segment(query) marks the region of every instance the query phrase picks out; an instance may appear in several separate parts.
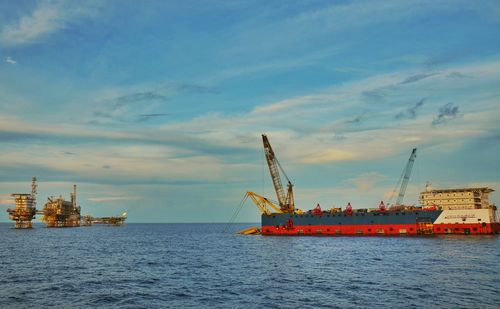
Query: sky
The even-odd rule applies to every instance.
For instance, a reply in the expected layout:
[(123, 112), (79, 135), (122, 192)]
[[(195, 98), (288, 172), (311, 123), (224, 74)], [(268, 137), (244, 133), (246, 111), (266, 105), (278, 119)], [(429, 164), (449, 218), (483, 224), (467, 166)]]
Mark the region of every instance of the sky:
[[(429, 181), (435, 189), (487, 185), (495, 190), (490, 201), (500, 205), (500, 11), (499, 1), (256, 1), (91, 1), (0, 1), (0, 222), (8, 221), (6, 209), (13, 206), (10, 193), (30, 192), (31, 177), (38, 177), (38, 207), (42, 207), (49, 195), (69, 197), (73, 183), (78, 185), (78, 201), (84, 214), (104, 216), (129, 212), (129, 222), (228, 222), (248, 190), (277, 200), (263, 154), (261, 134), (266, 133), (280, 162), (293, 184), (297, 207), (308, 210), (320, 203), (323, 208), (344, 207), (350, 201), (354, 208), (370, 208), (389, 198), (414, 147), (419, 149), (404, 201), (408, 204), (418, 204), (418, 195)], [(261, 214), (249, 200), (239, 213), (236, 222), (258, 222)]]

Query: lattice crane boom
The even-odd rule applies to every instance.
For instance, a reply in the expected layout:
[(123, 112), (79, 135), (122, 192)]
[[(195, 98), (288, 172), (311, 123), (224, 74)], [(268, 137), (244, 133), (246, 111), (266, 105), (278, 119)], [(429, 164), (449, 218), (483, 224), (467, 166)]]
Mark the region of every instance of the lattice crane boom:
[(266, 198), (255, 193), (250, 191), (246, 192), (246, 196), (251, 198), (255, 205), (260, 209), (261, 213), (268, 215), (271, 215), (272, 212), (271, 209), (275, 211), (274, 212), (278, 213), (282, 212), (279, 206), (276, 205), (272, 202)]
[(413, 148), (412, 152), (405, 168), (404, 171), (403, 177), (400, 190), (396, 202), (397, 205), (401, 205), (403, 201), (403, 200), (406, 190), (411, 174), (414, 162), (416, 158), (416, 153), (417, 149)]
[[(266, 160), (270, 171), (271, 176), (278, 200), (281, 212), (288, 213), (294, 212), (295, 208), (293, 194), (293, 185), (287, 176), (276, 157), (272, 148), (266, 135), (263, 134), (262, 136)], [(282, 184), (280, 175), (279, 171), (280, 169), (289, 184), (287, 184), (288, 188), (286, 194)]]

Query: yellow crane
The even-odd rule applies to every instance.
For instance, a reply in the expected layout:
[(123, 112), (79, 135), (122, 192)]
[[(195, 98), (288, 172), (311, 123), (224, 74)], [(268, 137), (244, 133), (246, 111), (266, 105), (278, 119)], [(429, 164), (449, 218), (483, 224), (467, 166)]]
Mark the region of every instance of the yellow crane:
[[(271, 176), (278, 200), (278, 205), (267, 198), (250, 191), (247, 192), (242, 200), (238, 209), (233, 216), (230, 221), (234, 220), (241, 208), (249, 197), (258, 208), (262, 214), (268, 216), (274, 214), (290, 213), (295, 214), (303, 214), (303, 211), (295, 208), (293, 189), (293, 185), (287, 176), (276, 157), (272, 148), (266, 135), (262, 135), (264, 148), (264, 152)], [(260, 234), (260, 229), (257, 227), (251, 227), (238, 232), (238, 234), (249, 235)], [(288, 182), (286, 194), (281, 181), (280, 170)]]
[[(280, 209), (282, 213), (293, 213), (295, 209), (294, 200), (293, 189), (293, 185), (287, 176), (276, 157), (267, 136), (263, 134), (262, 136), (264, 148), (264, 152), (271, 176), (278, 200)], [(287, 193), (285, 193), (283, 186), (281, 182), (281, 177), (279, 171), (280, 169), (288, 183), (287, 186)]]
[[(269, 215), (273, 213), (302, 213), (301, 209), (296, 209), (294, 202), (293, 185), (287, 176), (276, 157), (267, 136), (263, 134), (262, 137), (265, 155), (271, 176), (278, 200), (278, 205), (272, 202), (268, 199), (253, 192), (247, 192), (245, 198), (250, 197), (255, 204), (263, 214)], [(286, 194), (281, 181), (280, 170), (288, 182)]]
[(263, 214), (270, 215), (273, 209), (275, 213), (282, 213), (280, 207), (276, 205), (266, 198), (255, 193), (250, 191), (246, 192), (246, 197), (250, 197), (254, 203), (259, 209)]

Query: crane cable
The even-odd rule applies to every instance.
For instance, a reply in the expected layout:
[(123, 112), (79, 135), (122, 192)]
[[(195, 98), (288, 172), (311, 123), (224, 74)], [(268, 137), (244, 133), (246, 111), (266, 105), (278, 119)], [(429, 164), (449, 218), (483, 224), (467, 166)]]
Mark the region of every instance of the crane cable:
[(265, 195), (264, 196), (266, 195), (264, 190), (265, 188), (265, 176), (264, 178), (265, 169), (266, 165), (267, 165), (265, 161), (265, 151), (266, 150), (262, 149), (263, 156), (259, 156), (261, 159), (261, 172), (262, 188), (261, 192)]
[(245, 195), (240, 202), (238, 206), (233, 213), (233, 214), (226, 225), (223, 231), (223, 233), (226, 233), (230, 226), (231, 225), (233, 224), (242, 208), (248, 198), (248, 196), (246, 193)]
[[(413, 183), (416, 184), (418, 190), (418, 186), (421, 184), (421, 180), (420, 167), (420, 161), (415, 161), (413, 169), (415, 170), (413, 179), (414, 177), (415, 181), (414, 179)], [(418, 202), (420, 202), (419, 199)]]
[(397, 194), (396, 192), (401, 183), (405, 173), (406, 169), (404, 169), (401, 174), (401, 175), (398, 180), (398, 181), (395, 186), (387, 202), (387, 206), (389, 207), (393, 199)]
[(279, 168), (286, 179), (288, 183), (291, 183), (289, 179), (281, 165), (277, 158), (274, 155), (274, 160), (275, 160)]
[(411, 173), (416, 157), (416, 152), (417, 148), (414, 148), (409, 158), (395, 187), (387, 203), (388, 207), (390, 203), (396, 194), (396, 191), (399, 186), (401, 186), (396, 201), (398, 204), (402, 202), (402, 197), (400, 202), (400, 194), (403, 193), (403, 197), (409, 180)]

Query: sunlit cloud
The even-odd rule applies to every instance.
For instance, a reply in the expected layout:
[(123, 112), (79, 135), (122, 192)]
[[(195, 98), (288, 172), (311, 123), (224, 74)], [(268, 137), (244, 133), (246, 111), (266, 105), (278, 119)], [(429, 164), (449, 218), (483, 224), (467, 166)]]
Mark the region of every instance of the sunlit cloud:
[(308, 163), (325, 163), (335, 161), (349, 161), (361, 159), (362, 157), (360, 153), (355, 151), (350, 152), (341, 150), (329, 149), (331, 150), (324, 150), (317, 153), (311, 154), (305, 157), (301, 162)]
[(88, 198), (89, 201), (94, 202), (106, 202), (121, 201), (138, 200), (139, 200), (143, 197), (137, 196), (107, 196), (105, 197), (94, 197)]
[[(136, 149), (110, 144), (93, 150), (67, 149), (61, 150), (61, 154), (77, 154), (88, 161), (75, 164), (75, 155), (63, 155), (56, 166), (84, 170), (90, 168), (86, 164), (93, 164), (92, 173), (104, 166), (112, 167), (113, 171), (126, 171), (128, 165), (141, 166), (141, 171), (137, 175), (158, 174), (159, 170), (167, 174), (179, 176), (175, 168), (170, 172), (163, 168), (171, 163), (175, 166), (182, 160), (194, 160), (189, 166), (196, 166), (196, 160), (202, 159), (199, 166), (222, 166), (226, 164), (224, 156), (226, 149), (239, 149), (237, 155), (242, 155), (245, 151), (260, 151), (260, 133), (267, 133), (276, 144), (285, 146), (293, 152), (285, 151), (281, 157), (305, 164), (318, 164), (336, 161), (365, 160), (389, 156), (404, 149), (410, 149), (416, 144), (433, 145), (453, 136), (468, 137), (479, 136), (488, 130), (488, 125), (494, 126), (493, 115), (487, 111), (495, 108), (495, 102), (487, 99), (474, 100), (485, 108), (476, 108), (452, 128), (441, 127), (437, 131), (429, 125), (437, 119), (447, 120), (457, 115), (458, 107), (446, 105), (432, 98), (415, 98), (411, 93), (421, 93), (420, 89), (428, 84), (412, 83), (406, 84), (401, 89), (395, 86), (412, 73), (400, 72), (371, 77), (365, 80), (347, 83), (303, 96), (283, 101), (261, 105), (246, 113), (239, 114), (217, 113), (205, 114), (184, 122), (172, 122), (152, 128), (136, 128), (132, 130), (116, 130), (111, 127), (104, 129), (64, 123), (48, 126), (4, 116), (0, 124), (0, 131), (21, 134), (45, 134), (56, 138), (64, 136), (84, 144), (97, 142), (118, 143), (137, 143), (141, 145), (135, 158), (128, 158), (122, 154), (132, 154)], [(380, 105), (375, 109), (360, 99), (367, 90), (376, 88), (385, 88), (390, 97), (416, 102), (405, 111), (403, 116), (409, 120), (403, 123), (390, 120), (399, 117), (390, 104)], [(463, 87), (472, 87), (487, 80), (499, 80), (493, 69), (500, 66), (498, 62), (450, 68), (450, 72), (461, 71), (474, 78), (463, 80)], [(448, 90), (451, 95), (455, 95), (457, 80), (450, 85), (446, 71), (433, 77), (432, 85), (439, 84), (444, 96)], [(157, 163), (144, 161), (159, 150), (168, 152), (157, 158), (163, 161)], [(367, 109), (363, 116), (352, 114), (350, 109)], [(308, 132), (300, 124), (306, 125), (305, 118), (310, 122)], [(435, 116), (435, 109), (441, 110), (441, 118)], [(51, 159), (45, 158), (46, 163), (50, 164)], [(417, 109), (420, 116), (415, 120)], [(190, 172), (188, 167), (184, 177)], [(12, 154), (11, 158), (19, 157)], [(384, 141), (384, 147), (379, 146)]]
[(346, 180), (346, 181), (355, 185), (358, 190), (363, 191), (367, 191), (374, 188), (377, 184), (379, 182), (386, 179), (386, 176), (379, 174), (380, 173), (370, 172), (372, 173), (368, 173), (357, 176), (357, 177)]

